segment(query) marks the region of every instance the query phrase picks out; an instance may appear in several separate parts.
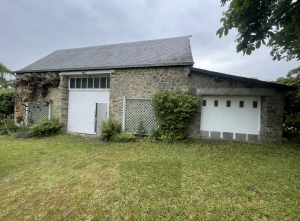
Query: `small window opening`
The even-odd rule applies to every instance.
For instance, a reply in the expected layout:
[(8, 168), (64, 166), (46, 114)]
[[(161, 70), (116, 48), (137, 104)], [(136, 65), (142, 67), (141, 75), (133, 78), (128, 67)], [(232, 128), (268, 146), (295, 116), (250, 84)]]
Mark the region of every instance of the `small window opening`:
[(81, 78), (76, 78), (76, 88), (81, 88)]
[(206, 106), (206, 100), (202, 100), (202, 106)]
[(240, 101), (239, 103), (239, 107), (242, 107), (240, 108), (244, 107), (244, 101)]
[(87, 88), (87, 78), (82, 78), (82, 86), (83, 90), (85, 88)]
[(227, 101), (226, 103), (226, 107), (231, 107), (231, 101)]
[(214, 100), (214, 106), (217, 107), (218, 107), (218, 100)]
[(88, 88), (93, 88), (93, 78), (88, 78)]
[(257, 108), (257, 101), (253, 101), (253, 108)]
[(95, 89), (99, 89), (99, 85), (100, 87), (99, 82), (99, 78), (94, 78), (94, 87)]
[(75, 78), (70, 78), (70, 88), (75, 88)]

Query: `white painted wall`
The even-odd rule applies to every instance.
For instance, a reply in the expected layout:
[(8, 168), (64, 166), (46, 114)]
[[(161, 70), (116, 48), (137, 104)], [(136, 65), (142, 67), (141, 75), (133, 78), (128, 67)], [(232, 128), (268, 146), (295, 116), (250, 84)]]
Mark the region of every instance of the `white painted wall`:
[(105, 103), (109, 104), (109, 90), (103, 90), (99, 91), (91, 90), (70, 90), (69, 93), (68, 119), (68, 124), (67, 128), (68, 132), (73, 132), (91, 134), (95, 134), (94, 127), (95, 129), (95, 115), (96, 103)]
[[(200, 130), (210, 131), (227, 132), (237, 133), (254, 134), (258, 135), (260, 128), (260, 115), (261, 101), (260, 97), (252, 96), (203, 96), (201, 100), (206, 100), (206, 106), (201, 106), (201, 121)], [(226, 103), (227, 99), (231, 101), (231, 107), (226, 107)], [(244, 101), (244, 107), (242, 108), (239, 107), (239, 101)], [(218, 100), (218, 107), (214, 107), (214, 100)], [(253, 108), (253, 101), (257, 101), (257, 108)]]

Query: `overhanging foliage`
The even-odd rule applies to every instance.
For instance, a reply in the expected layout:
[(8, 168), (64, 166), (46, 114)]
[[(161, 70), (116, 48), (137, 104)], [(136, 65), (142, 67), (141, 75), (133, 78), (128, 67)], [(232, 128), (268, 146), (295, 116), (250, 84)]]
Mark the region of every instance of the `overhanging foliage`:
[(300, 60), (300, 27), (299, 23), (300, 19), (300, 0), (233, 0), (221, 0), (221, 5), (223, 6), (229, 1), (229, 7), (223, 14), (221, 19), (222, 27), (216, 32), (221, 38), (223, 34), (227, 36), (229, 29), (236, 28), (239, 33), (235, 41), (237, 42), (237, 52), (242, 52), (245, 54), (250, 55), (254, 50), (259, 48), (263, 44), (273, 49), (270, 53), (274, 60), (286, 59), (287, 60), (295, 59)]

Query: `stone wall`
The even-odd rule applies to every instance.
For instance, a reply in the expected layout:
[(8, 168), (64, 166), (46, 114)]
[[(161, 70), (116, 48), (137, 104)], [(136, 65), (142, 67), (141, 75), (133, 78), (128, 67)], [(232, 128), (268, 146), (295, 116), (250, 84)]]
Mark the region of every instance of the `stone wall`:
[(51, 100), (52, 106), (52, 118), (54, 118), (59, 119), (59, 121), (63, 124), (63, 128), (65, 132), (67, 128), (68, 114), (68, 94), (69, 96), (68, 89), (68, 77), (64, 76), (60, 76), (60, 83), (58, 88), (51, 88), (49, 89), (47, 99)]
[(263, 96), (261, 100), (261, 118), (260, 137), (260, 141), (264, 143), (281, 143), (282, 141), (283, 122), (284, 100), (284, 94), (280, 93), (276, 94), (278, 95), (274, 94), (273, 96)]
[[(284, 99), (284, 92), (271, 88), (266, 88), (256, 85), (249, 85), (246, 88), (246, 82), (242, 82), (220, 79), (216, 81), (214, 76), (196, 73), (187, 74), (187, 67), (165, 67), (163, 68), (148, 68), (120, 69), (116, 70), (111, 75), (110, 104), (110, 116), (118, 121), (122, 122), (123, 104), (123, 97), (132, 98), (150, 98), (154, 93), (160, 89), (171, 90), (181, 89), (185, 91), (190, 90), (194, 91), (196, 95), (200, 96), (205, 95), (232, 95), (255, 96), (261, 96), (261, 121), (260, 142), (281, 142), (282, 134), (282, 122)], [(199, 138), (200, 134), (201, 106), (199, 105), (196, 112), (193, 117), (193, 121), (189, 124), (188, 132), (190, 137)]]

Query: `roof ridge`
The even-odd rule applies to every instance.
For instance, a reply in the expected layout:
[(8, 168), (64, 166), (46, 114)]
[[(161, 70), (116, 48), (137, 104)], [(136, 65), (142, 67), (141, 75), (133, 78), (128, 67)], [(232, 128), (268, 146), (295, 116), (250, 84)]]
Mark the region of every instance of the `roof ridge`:
[(92, 48), (105, 46), (122, 45), (134, 43), (144, 43), (148, 42), (164, 40), (171, 39), (181, 38), (188, 37), (190, 38), (191, 35), (186, 35), (188, 36), (180, 36), (176, 37), (164, 38), (149, 40), (145, 40), (135, 41), (127, 42), (117, 43), (109, 44), (99, 45), (83, 47), (70, 48), (60, 49), (54, 51), (51, 53), (58, 51), (68, 50), (81, 49), (87, 49)]

